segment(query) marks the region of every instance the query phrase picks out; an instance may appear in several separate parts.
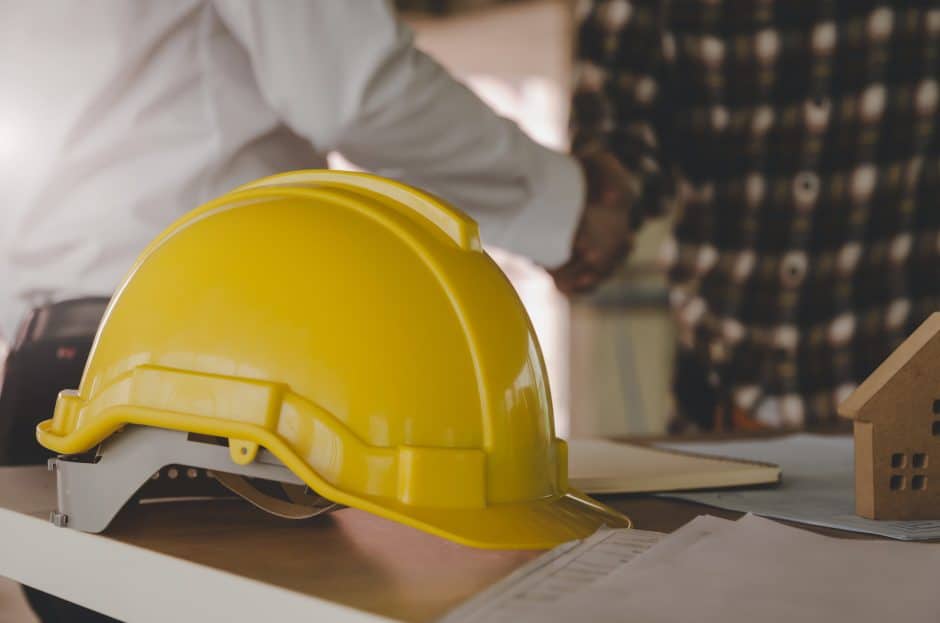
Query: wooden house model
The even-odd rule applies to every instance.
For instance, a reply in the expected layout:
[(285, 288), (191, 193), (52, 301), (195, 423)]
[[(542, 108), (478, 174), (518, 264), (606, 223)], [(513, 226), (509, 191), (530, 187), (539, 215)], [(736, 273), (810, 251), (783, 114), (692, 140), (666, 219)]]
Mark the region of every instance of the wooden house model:
[(940, 519), (940, 312), (933, 314), (874, 371), (839, 407), (839, 415), (854, 420), (856, 512), (863, 517), (889, 520)]

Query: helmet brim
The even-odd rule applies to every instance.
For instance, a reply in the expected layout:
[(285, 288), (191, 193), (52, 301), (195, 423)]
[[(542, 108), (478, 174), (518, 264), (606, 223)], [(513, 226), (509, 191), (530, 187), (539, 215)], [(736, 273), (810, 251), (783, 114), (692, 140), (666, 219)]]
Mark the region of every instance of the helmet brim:
[(632, 523), (626, 516), (576, 490), (569, 490), (566, 494), (532, 501), (489, 505), (483, 508), (440, 509), (409, 506), (385, 499), (370, 500), (365, 510), (467, 546), (491, 549), (549, 549), (565, 542), (586, 538), (603, 526), (614, 528), (630, 528)]

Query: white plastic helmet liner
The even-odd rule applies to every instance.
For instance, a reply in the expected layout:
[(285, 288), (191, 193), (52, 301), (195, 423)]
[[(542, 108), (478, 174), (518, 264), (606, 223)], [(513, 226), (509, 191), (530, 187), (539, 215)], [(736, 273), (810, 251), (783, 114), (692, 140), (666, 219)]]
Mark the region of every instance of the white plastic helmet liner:
[[(293, 518), (308, 518), (342, 507), (314, 494), (298, 494), (307, 486), (273, 455), (262, 449), (253, 463), (239, 466), (231, 461), (229, 447), (190, 440), (186, 432), (130, 425), (108, 438), (99, 448), (93, 462), (76, 457), (62, 456), (50, 460), (49, 467), (57, 473), (58, 508), (49, 518), (54, 524), (96, 534), (106, 529), (118, 512), (153, 475), (166, 466), (175, 464), (214, 471), (221, 483), (256, 506), (279, 516)], [(255, 489), (246, 481), (245, 477), (262, 479), (282, 483), (294, 504), (268, 496)]]

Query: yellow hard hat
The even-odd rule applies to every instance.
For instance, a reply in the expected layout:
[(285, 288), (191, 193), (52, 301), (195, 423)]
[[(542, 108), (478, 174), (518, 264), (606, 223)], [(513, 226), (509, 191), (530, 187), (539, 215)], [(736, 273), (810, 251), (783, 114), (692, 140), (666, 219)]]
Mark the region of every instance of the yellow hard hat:
[(554, 435), (550, 396), (543, 360), (531, 323), (510, 283), (481, 248), (476, 222), (434, 197), (404, 185), (372, 175), (331, 171), (302, 171), (273, 176), (242, 187), (180, 218), (146, 248), (114, 297), (103, 320), (78, 391), (61, 392), (53, 417), (37, 426), (39, 443), (63, 455), (89, 452), (128, 424), (227, 438), (232, 468), (253, 462), (263, 447), (319, 495), (471, 546), (498, 548), (544, 548), (588, 535), (602, 525), (628, 527), (628, 518), (568, 487), (566, 443)]

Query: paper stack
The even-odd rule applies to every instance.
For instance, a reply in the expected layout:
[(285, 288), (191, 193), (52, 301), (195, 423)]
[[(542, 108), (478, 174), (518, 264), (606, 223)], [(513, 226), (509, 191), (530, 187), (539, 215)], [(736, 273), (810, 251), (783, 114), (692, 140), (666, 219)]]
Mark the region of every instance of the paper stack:
[(649, 623), (823, 622), (880, 623), (893, 620), (908, 623), (937, 623), (940, 619), (940, 591), (935, 590), (940, 571), (940, 545), (831, 538), (748, 514), (736, 522), (703, 515), (669, 536), (636, 530), (604, 531), (576, 546), (565, 545), (537, 560), (447, 617), (447, 623), (539, 622), (588, 621), (595, 623), (630, 621)]
[(825, 622), (880, 623), (891, 620), (909, 623), (936, 623), (940, 618), (940, 594), (936, 589), (940, 566), (940, 545), (832, 538), (790, 527), (750, 514), (735, 522), (705, 516), (697, 518), (626, 565), (552, 609), (552, 615), (541, 620), (640, 621), (647, 623), (691, 621), (699, 622)]

